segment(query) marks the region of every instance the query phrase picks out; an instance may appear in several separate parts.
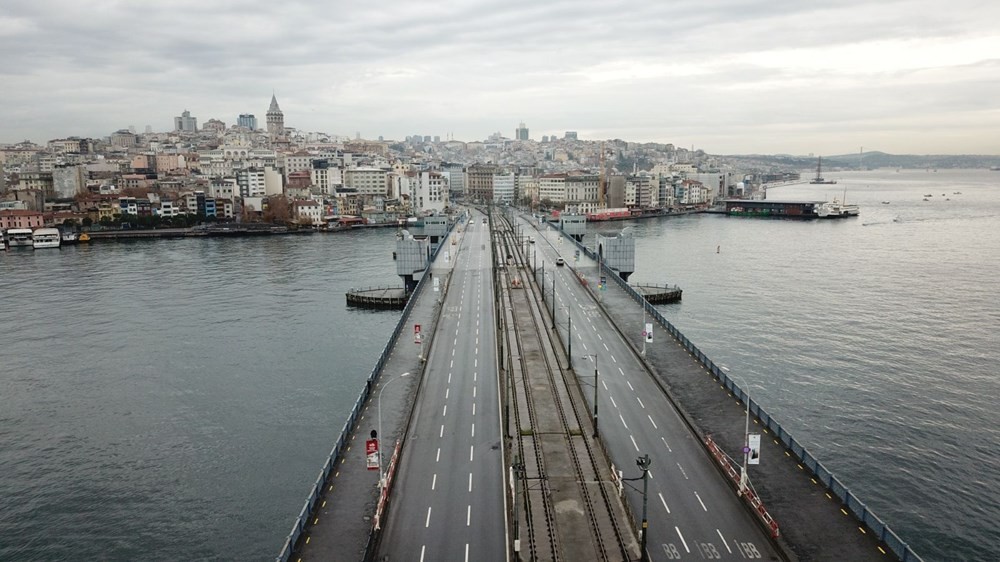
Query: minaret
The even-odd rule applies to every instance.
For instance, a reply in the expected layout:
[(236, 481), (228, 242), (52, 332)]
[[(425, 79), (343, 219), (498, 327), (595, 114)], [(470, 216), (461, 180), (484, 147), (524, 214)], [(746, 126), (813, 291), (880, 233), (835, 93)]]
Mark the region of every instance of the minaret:
[(273, 138), (284, 135), (284, 131), (283, 114), (278, 105), (275, 95), (273, 93), (271, 102), (266, 114), (267, 133)]

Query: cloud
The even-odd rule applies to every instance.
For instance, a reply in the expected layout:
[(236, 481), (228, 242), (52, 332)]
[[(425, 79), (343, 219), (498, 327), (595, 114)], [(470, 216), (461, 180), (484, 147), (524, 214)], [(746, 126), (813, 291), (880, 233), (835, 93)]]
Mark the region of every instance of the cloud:
[(291, 127), (332, 133), (397, 138), (420, 133), (476, 140), (498, 130), (509, 135), (519, 121), (526, 121), (534, 138), (576, 129), (585, 137), (693, 144), (710, 152), (842, 153), (860, 144), (888, 151), (998, 153), (1000, 148), (987, 131), (997, 128), (1000, 28), (981, 23), (1000, 20), (1000, 5), (958, 0), (946, 6), (922, 0), (887, 2), (831, 1), (824, 4), (728, 0), (720, 2), (576, 1), (449, 1), (428, 3), (386, 0), (375, 5), (342, 2), (197, 0), (80, 3), (60, 0), (7, 0), (0, 18), (0, 47), (6, 55), (0, 73), (9, 120), (0, 141), (43, 140), (69, 135), (102, 136), (127, 125), (169, 130), (173, 116), (188, 108), (202, 122), (214, 117), (232, 123), (240, 112), (263, 114), (274, 90)]

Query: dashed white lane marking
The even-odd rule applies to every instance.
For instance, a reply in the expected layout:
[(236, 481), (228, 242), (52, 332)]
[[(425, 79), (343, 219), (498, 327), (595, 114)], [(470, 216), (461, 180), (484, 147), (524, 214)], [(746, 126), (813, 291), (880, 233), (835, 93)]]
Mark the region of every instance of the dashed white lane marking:
[(629, 386), (630, 390), (634, 391), (634, 388), (628, 380), (626, 380), (627, 385)]
[(579, 332), (579, 330), (577, 330), (577, 334), (579, 339), (581, 340), (583, 339), (582, 336)]
[(694, 494), (698, 500), (704, 511), (707, 512), (707, 508), (700, 497), (700, 496), (695, 490)]
[(617, 359), (612, 355), (611, 357), (614, 362), (617, 363)]
[(432, 491), (435, 490), (436, 486), (436, 472), (433, 476), (432, 481), (432, 485), (431, 487)]
[(443, 423), (440, 428), (439, 438), (443, 438), (443, 433), (444, 427)]
[(474, 361), (474, 367), (478, 368), (478, 359), (477, 357)]
[(452, 378), (452, 374), (453, 373), (449, 372), (448, 379), (447, 378), (447, 383), (450, 384)]
[(631, 435), (630, 434), (630, 438), (637, 452), (639, 451), (639, 448), (633, 436)]
[(598, 332), (597, 336), (599, 339), (603, 341), (603, 338)]
[(683, 468), (680, 463), (677, 463), (677, 465), (680, 470), (685, 478), (685, 479), (689, 479), (687, 475), (685, 470)]
[(473, 377), (473, 381), (476, 382), (477, 380), (477, 372), (474, 372)]
[(446, 392), (445, 399), (447, 400), (449, 397), (450, 391), (450, 387), (448, 388), (446, 388)]
[(440, 462), (440, 456), (441, 450), (439, 447), (437, 450), (436, 461), (434, 462)]
[(628, 428), (629, 430), (628, 426), (623, 417), (620, 413), (619, 415), (620, 419), (627, 430)]
[(675, 526), (675, 529), (687, 553), (690, 553), (690, 550), (679, 528), (680, 527)]
[(605, 382), (605, 381), (601, 380), (602, 384), (606, 391), (607, 389), (608, 391), (608, 388)]
[(473, 388), (473, 398), (475, 398), (477, 393), (477, 388), (475, 385)]
[[(470, 526), (471, 522), (471, 504), (467, 506), (467, 526)], [(466, 546), (466, 559), (468, 559), (468, 543)]]
[(587, 343), (584, 343), (582, 344), (585, 350), (588, 350), (588, 348), (586, 344)]
[(473, 474), (471, 473), (469, 474), (468, 485), (468, 489), (471, 494), (472, 491), (472, 484)]
[(455, 355), (455, 351), (457, 350), (453, 349), (453, 350), (452, 356), (454, 357)]
[(471, 437), (475, 438), (475, 423), (472, 423), (471, 426)]
[(657, 424), (656, 426), (655, 422), (651, 416), (652, 415), (647, 415), (647, 416), (649, 419), (654, 428), (654, 429), (658, 429)]
[(429, 528), (429, 524), (430, 520), (432, 507), (429, 506), (428, 509), (426, 518), (425, 523), (425, 528)]
[(447, 413), (447, 403), (443, 408), (443, 412), (442, 416), (445, 417)]
[(643, 409), (645, 409), (645, 407), (643, 403), (639, 397), (638, 396), (636, 397), (638, 402)]
[(609, 398), (615, 408), (619, 408), (618, 407), (615, 400), (614, 400), (613, 396), (609, 396)]
[(672, 450), (668, 443), (663, 436), (661, 439), (667, 448), (669, 452), (672, 452)]
[(474, 454), (474, 445), (470, 446), (470, 462), (473, 462)]
[(473, 402), (472, 409), (472, 415), (475, 416), (476, 414), (476, 404), (477, 403)]
[(454, 364), (454, 360), (451, 360), (450, 364), (450, 368), (453, 368)]
[(422, 544), (420, 558), (420, 562), (423, 562), (425, 557), (425, 552), (426, 546)]
[(605, 349), (609, 351), (609, 348), (607, 344), (605, 343), (602, 345), (606, 348)]
[(623, 371), (622, 368), (619, 367), (618, 369), (622, 376), (626, 376), (625, 375)]
[(723, 544), (726, 546), (727, 550), (732, 555), (732, 551), (724, 537), (719, 529), (717, 529), (717, 532), (721, 539)]
[(660, 498), (662, 503), (668, 514), (670, 514), (671, 513), (666, 501), (662, 493), (658, 493), (659, 497)]

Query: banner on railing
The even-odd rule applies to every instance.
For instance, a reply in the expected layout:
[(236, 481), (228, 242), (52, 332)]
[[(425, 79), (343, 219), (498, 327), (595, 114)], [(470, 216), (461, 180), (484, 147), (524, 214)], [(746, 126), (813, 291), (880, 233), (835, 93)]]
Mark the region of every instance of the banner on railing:
[(367, 466), (368, 470), (379, 470), (379, 444), (377, 439), (368, 439), (366, 442), (366, 450)]

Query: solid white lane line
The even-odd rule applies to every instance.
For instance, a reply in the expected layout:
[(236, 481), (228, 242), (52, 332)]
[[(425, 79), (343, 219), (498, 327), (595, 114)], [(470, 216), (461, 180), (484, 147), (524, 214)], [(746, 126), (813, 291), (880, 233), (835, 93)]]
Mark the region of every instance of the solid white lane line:
[(428, 506), (427, 514), (425, 522), (425, 528), (429, 528), (429, 524), (431, 513), (432, 507)]
[(656, 426), (655, 422), (651, 416), (652, 415), (647, 415), (647, 416), (649, 419), (654, 428), (654, 429), (658, 429), (657, 424)]
[(447, 413), (447, 404), (445, 404), (443, 408), (443, 412), (442, 416), (445, 417)]
[(724, 537), (719, 529), (717, 529), (717, 532), (721, 539), (723, 544), (726, 546), (727, 550), (732, 555), (732, 551)]
[(436, 457), (436, 461), (434, 462), (438, 462), (440, 461), (440, 457), (441, 449), (439, 448), (438, 447)]
[(618, 407), (613, 397), (609, 395), (609, 398), (615, 408), (617, 409)]
[(473, 462), (474, 454), (474, 445), (470, 446), (470, 462)]
[(690, 553), (690, 550), (679, 528), (675, 526), (675, 529), (682, 542), (683, 545), (687, 553)]
[(628, 429), (628, 426), (623, 417), (620, 413), (619, 416), (622, 422), (626, 429)]
[(627, 379), (626, 381), (627, 385), (629, 386), (630, 390), (634, 391), (635, 390), (631, 384)]
[(472, 483), (473, 475), (470, 471), (469, 475), (468, 484), (468, 489), (471, 494), (472, 491)]
[(660, 498), (662, 503), (668, 514), (670, 514), (671, 513), (669, 508), (662, 493), (658, 493), (659, 497)]
[(636, 397), (638, 402), (643, 409), (645, 409), (645, 407), (643, 403), (639, 397), (638, 396)]
[(700, 497), (696, 490), (694, 493), (696, 497), (701, 505), (704, 511), (707, 512), (707, 508)]
[(436, 472), (433, 476), (432, 481), (432, 488), (431, 486), (432, 491), (435, 490), (436, 486)]
[(664, 437), (661, 437), (661, 439), (667, 448), (669, 452), (672, 452), (672, 450), (668, 443), (667, 442)]
[(630, 433), (630, 438), (637, 452), (639, 451), (639, 448), (633, 436)]

